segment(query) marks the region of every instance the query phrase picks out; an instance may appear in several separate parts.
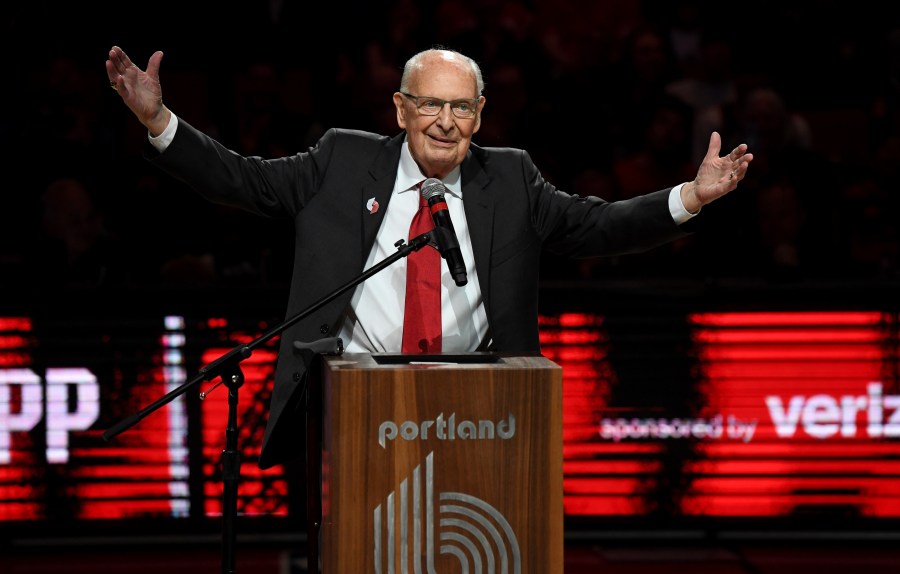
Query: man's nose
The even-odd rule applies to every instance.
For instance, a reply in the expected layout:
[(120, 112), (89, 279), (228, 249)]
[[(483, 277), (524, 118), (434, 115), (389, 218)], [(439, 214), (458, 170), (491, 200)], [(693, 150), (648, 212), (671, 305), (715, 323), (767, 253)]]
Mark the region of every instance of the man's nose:
[(453, 121), (453, 114), (450, 102), (444, 102), (443, 106), (442, 106), (438, 116), (442, 125), (450, 125)]

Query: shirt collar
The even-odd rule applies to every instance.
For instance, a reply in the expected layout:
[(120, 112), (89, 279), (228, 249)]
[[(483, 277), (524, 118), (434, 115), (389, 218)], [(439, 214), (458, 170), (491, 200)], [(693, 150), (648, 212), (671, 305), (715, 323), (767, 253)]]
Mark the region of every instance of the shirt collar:
[[(413, 158), (409, 148), (408, 140), (405, 138), (401, 151), (400, 162), (395, 187), (396, 193), (401, 193), (414, 189), (417, 184), (427, 178), (421, 171)], [(458, 199), (462, 199), (461, 182), (461, 171), (460, 166), (456, 166), (450, 173), (441, 180), (449, 193)]]

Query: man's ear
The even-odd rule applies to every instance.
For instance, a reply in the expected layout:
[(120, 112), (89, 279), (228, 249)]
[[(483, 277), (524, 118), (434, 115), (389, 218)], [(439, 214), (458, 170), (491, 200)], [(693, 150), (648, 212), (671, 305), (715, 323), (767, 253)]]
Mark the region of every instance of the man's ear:
[(403, 96), (400, 92), (395, 92), (393, 96), (393, 101), (396, 109), (398, 126), (402, 129), (406, 129), (406, 109), (404, 106), (404, 101)]
[(478, 132), (481, 122), (481, 116), (486, 102), (486, 98), (484, 96), (480, 96), (479, 100), (479, 105), (475, 123), (473, 130), (473, 134)]

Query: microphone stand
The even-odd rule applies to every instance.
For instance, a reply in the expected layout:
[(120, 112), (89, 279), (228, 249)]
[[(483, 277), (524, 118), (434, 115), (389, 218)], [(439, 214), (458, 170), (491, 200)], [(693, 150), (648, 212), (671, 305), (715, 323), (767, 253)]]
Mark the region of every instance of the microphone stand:
[[(408, 244), (402, 239), (396, 242), (397, 251), (350, 281), (293, 316), (278, 324), (247, 344), (238, 345), (201, 369), (196, 376), (163, 396), (148, 406), (116, 423), (101, 435), (107, 441), (136, 425), (147, 416), (186, 392), (201, 382), (221, 378), (221, 382), (200, 395), (201, 399), (223, 382), (229, 389), (225, 448), (222, 453), (222, 472), (223, 484), (222, 507), (223, 516), (222, 545), (222, 573), (229, 574), (235, 573), (235, 552), (237, 505), (237, 489), (240, 476), (240, 457), (237, 447), (237, 417), (238, 391), (244, 382), (244, 375), (239, 364), (252, 355), (253, 350), (347, 291), (402, 258), (428, 245), (438, 249), (433, 230), (413, 238)], [(339, 338), (335, 355), (344, 352)], [(318, 570), (318, 559), (316, 551), (312, 557)], [(308, 541), (309, 547), (314, 548), (314, 541)], [(295, 348), (300, 348), (295, 342)]]

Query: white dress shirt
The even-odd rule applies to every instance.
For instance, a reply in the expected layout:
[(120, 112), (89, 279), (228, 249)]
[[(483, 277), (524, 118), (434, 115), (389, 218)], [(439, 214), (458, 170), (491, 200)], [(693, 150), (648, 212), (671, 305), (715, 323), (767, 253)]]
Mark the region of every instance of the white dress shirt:
[[(442, 180), (447, 190), (445, 198), (458, 240), (467, 275), (467, 283), (463, 286), (456, 285), (443, 258), (441, 266), (442, 352), (464, 352), (479, 349), (486, 336), (488, 327), (463, 206), (460, 173), (461, 168), (457, 167)], [(402, 345), (402, 333), (406, 284), (407, 258), (402, 258), (356, 287), (340, 333), (347, 352), (398, 352)], [(373, 246), (365, 265), (366, 270), (396, 252), (395, 244), (400, 238), (408, 241), (409, 226), (419, 207), (418, 183), (426, 179), (409, 153), (408, 144), (404, 142), (392, 197)]]
[[(460, 171), (458, 166), (442, 181), (447, 190), (445, 198), (459, 243), (467, 274), (467, 284), (461, 287), (456, 285), (443, 258), (441, 268), (442, 352), (467, 352), (487, 348), (488, 325), (463, 206)], [(401, 258), (356, 287), (342, 325), (340, 335), (346, 352), (399, 352), (401, 348), (406, 282), (406, 258)], [(409, 225), (419, 206), (418, 183), (426, 179), (411, 156), (408, 143), (404, 142), (392, 197), (365, 265), (367, 270), (396, 252), (395, 243), (400, 239), (408, 240)], [(695, 216), (684, 208), (680, 196), (681, 184), (670, 191), (668, 205), (674, 221), (680, 224)], [(177, 128), (177, 117), (172, 114), (169, 124), (161, 135), (149, 138), (152, 145), (162, 153), (171, 142)], [(361, 205), (360, 209), (370, 210), (372, 205)]]

